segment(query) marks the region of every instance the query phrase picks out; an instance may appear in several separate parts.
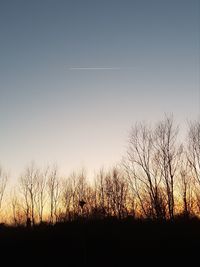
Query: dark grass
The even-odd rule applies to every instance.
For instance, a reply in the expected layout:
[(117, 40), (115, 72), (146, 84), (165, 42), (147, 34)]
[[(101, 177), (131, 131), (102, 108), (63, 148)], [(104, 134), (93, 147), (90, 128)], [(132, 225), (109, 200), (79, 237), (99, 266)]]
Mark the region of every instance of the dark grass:
[(16, 227), (0, 226), (0, 258), (3, 265), (0, 266), (16, 266), (20, 264), (20, 266), (109, 266), (130, 266), (149, 265), (158, 266), (178, 264), (178, 265), (187, 264), (191, 266), (192, 262), (199, 261), (200, 251), (200, 222), (197, 218), (188, 220), (178, 219), (172, 222), (167, 221), (133, 220), (132, 219), (120, 221), (115, 219), (108, 219), (104, 220), (93, 220), (85, 221), (83, 220), (65, 223), (60, 223), (53, 226), (47, 225), (42, 225), (29, 229), (22, 227)]

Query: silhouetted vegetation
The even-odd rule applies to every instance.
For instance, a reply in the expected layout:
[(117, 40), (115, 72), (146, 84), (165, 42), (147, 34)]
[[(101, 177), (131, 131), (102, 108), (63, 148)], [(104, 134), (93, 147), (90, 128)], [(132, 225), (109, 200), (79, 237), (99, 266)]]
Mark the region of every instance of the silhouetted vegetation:
[(182, 142), (178, 139), (179, 135), (178, 127), (174, 123), (172, 117), (167, 117), (153, 126), (143, 123), (138, 123), (131, 129), (129, 139), (127, 153), (123, 158), (122, 162), (114, 167), (110, 170), (100, 170), (93, 179), (89, 182), (85, 171), (75, 172), (67, 178), (60, 177), (57, 167), (48, 167), (42, 170), (33, 163), (28, 166), (21, 175), (15, 189), (11, 188), (10, 193), (6, 187), (8, 175), (0, 168), (0, 196), (1, 222), (8, 223), (16, 226), (26, 225), (28, 221), (31, 226), (45, 222), (53, 224), (59, 222), (63, 222), (76, 220), (80, 218), (91, 219), (102, 219), (114, 217), (121, 220), (130, 217), (147, 219), (168, 220), (174, 220), (175, 216), (180, 215), (189, 218), (195, 216), (199, 216), (200, 202), (200, 123), (196, 122), (190, 123), (188, 133), (186, 139)]
[(8, 251), (13, 257), (7, 257), (7, 265), (12, 262), (27, 263), (24, 257), (28, 257), (32, 264), (51, 264), (73, 266), (84, 265), (116, 266), (119, 262), (122, 266), (139, 262), (147, 264), (151, 263), (160, 265), (159, 259), (160, 255), (169, 265), (175, 257), (179, 262), (194, 259), (193, 254), (197, 252), (200, 240), (200, 222), (199, 218), (200, 200), (200, 122), (190, 123), (188, 134), (183, 144), (178, 141), (178, 127), (174, 126), (173, 117), (168, 117), (151, 128), (146, 124), (137, 124), (131, 129), (127, 153), (120, 164), (108, 171), (101, 169), (92, 182), (88, 181), (85, 170), (75, 173), (67, 178), (60, 178), (57, 167), (40, 169), (33, 163), (27, 167), (20, 177), (17, 186), (6, 192), (7, 179), (8, 175), (0, 168), (0, 202), (1, 214), (0, 237), (0, 250), (4, 258)]

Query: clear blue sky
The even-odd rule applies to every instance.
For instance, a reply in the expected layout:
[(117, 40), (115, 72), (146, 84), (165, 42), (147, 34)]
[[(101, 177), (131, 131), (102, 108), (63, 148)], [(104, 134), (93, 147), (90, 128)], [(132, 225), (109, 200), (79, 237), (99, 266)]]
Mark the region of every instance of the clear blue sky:
[(98, 169), (103, 165), (108, 166), (119, 160), (125, 151), (128, 132), (132, 124), (141, 120), (154, 121), (161, 118), (164, 113), (173, 113), (177, 122), (184, 124), (187, 119), (197, 119), (200, 112), (199, 105), (199, 70), (199, 51), (200, 9), (199, 0), (90, 0), (62, 0), (0, 0), (0, 163), (10, 171), (12, 176), (17, 176), (27, 163), (34, 160), (41, 165), (57, 162), (62, 172), (68, 173), (77, 168), (84, 166), (91, 170)]

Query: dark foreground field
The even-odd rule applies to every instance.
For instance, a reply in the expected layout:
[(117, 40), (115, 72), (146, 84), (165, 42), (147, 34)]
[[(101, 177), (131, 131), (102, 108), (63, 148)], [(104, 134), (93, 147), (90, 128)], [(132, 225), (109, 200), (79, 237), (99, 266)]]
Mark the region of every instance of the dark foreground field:
[(199, 261), (200, 253), (200, 221), (196, 220), (168, 222), (136, 221), (131, 221), (104, 220), (100, 221), (80, 221), (50, 226), (39, 226), (29, 229), (19, 227), (15, 228), (2, 226), (0, 229), (0, 259), (2, 263), (0, 266), (16, 266), (20, 263), (20, 266), (119, 266), (136, 266), (150, 264), (154, 266), (171, 265), (177, 262), (179, 266), (186, 262), (190, 267), (192, 262)]

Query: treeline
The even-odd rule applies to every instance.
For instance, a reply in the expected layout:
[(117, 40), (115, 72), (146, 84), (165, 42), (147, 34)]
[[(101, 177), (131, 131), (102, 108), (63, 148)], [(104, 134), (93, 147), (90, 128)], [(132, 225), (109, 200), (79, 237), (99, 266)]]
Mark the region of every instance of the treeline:
[(0, 170), (0, 196), (1, 222), (8, 222), (14, 225), (28, 224), (32, 225), (45, 222), (52, 223), (64, 221), (69, 221), (84, 218), (102, 219), (109, 217), (115, 217), (119, 219), (130, 217), (136, 218), (167, 219), (173, 220), (177, 216), (191, 217), (200, 215), (200, 122), (189, 122), (187, 135), (184, 142), (180, 142), (178, 126), (174, 122), (172, 117), (166, 117), (153, 126), (143, 123), (138, 123), (131, 129), (129, 137), (127, 153), (120, 164), (108, 171), (100, 170), (98, 174), (94, 177), (92, 181), (88, 181), (85, 170), (75, 173), (64, 179), (60, 177), (56, 167), (49, 167), (43, 170), (32, 164), (24, 170), (23, 174), (19, 178), (17, 186), (8, 191), (6, 196), (7, 174)]

